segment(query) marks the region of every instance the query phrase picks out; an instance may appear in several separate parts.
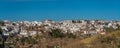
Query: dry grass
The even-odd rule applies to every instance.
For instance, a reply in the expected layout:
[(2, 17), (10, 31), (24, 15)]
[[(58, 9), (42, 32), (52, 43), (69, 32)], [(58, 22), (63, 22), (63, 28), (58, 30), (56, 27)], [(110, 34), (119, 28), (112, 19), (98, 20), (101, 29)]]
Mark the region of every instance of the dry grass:
[[(99, 35), (92, 37), (81, 40), (74, 40), (74, 42), (70, 42), (66, 45), (61, 47), (64, 48), (103, 48), (101, 47), (110, 48), (113, 48), (116, 47), (114, 48), (118, 47), (116, 46), (120, 44), (118, 43), (117, 45), (117, 43), (109, 45), (106, 43), (101, 43), (101, 40), (103, 40), (108, 38), (106, 37), (115, 38), (114, 40), (112, 40), (109, 42), (114, 42), (115, 40), (116, 39), (119, 39), (117, 42), (119, 42), (120, 39), (120, 34), (120, 30), (116, 31), (115, 31), (108, 34), (104, 35), (100, 38), (99, 37), (98, 39)], [(102, 39), (102, 38), (103, 38), (104, 39)], [(116, 45), (115, 46), (115, 44), (116, 44)], [(112, 47), (110, 47), (110, 46), (111, 46)]]

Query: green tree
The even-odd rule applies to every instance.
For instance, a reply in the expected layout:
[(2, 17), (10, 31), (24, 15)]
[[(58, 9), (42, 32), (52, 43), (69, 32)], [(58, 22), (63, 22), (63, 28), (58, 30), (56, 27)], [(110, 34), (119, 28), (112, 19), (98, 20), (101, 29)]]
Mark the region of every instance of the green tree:
[(68, 33), (65, 35), (69, 38), (77, 38), (75, 37), (77, 36), (72, 33)]
[(0, 21), (0, 26), (3, 26), (4, 24), (4, 22), (2, 21)]
[(0, 35), (2, 35), (2, 29), (0, 27)]
[(116, 30), (117, 29), (111, 28), (113, 27), (109, 28), (105, 27), (104, 29), (105, 29), (107, 33), (110, 33)]
[(61, 37), (60, 38), (66, 37), (65, 36), (61, 31), (60, 29), (52, 29), (52, 32), (49, 33), (52, 37), (57, 38)]

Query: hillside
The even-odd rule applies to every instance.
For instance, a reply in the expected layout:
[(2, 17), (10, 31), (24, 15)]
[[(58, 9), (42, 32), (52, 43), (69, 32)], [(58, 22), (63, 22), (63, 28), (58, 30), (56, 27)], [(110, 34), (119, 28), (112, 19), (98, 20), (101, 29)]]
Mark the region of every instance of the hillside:
[(99, 35), (92, 37), (81, 40), (76, 41), (68, 43), (67, 45), (63, 46), (63, 48), (120, 48), (120, 30), (116, 31), (115, 31), (105, 35)]

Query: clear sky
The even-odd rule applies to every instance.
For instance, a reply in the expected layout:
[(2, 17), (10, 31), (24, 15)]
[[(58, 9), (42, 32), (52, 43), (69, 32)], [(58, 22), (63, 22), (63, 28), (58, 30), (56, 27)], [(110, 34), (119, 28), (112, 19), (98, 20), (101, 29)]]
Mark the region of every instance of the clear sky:
[(120, 0), (0, 0), (0, 20), (4, 20), (19, 21), (24, 20), (33, 21), (37, 20), (37, 21), (46, 19), (57, 20), (72, 20), (70, 19), (74, 20), (79, 19), (77, 20), (84, 19), (95, 19), (110, 20), (120, 20)]

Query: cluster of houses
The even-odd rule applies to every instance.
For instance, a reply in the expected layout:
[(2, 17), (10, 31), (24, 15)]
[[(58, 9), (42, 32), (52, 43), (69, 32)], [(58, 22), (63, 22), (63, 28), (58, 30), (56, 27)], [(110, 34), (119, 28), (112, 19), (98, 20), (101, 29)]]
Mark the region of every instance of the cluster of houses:
[[(99, 20), (72, 20), (58, 21), (47, 20), (41, 21), (35, 21), (31, 22), (29, 21), (25, 21), (11, 22), (7, 20), (2, 21), (4, 22), (4, 25), (0, 25), (0, 27), (3, 31), (2, 34), (8, 36), (12, 36), (10, 35), (14, 36), (17, 35), (22, 37), (23, 36), (28, 37), (26, 36), (30, 36), (41, 35), (43, 31), (44, 32), (50, 32), (52, 28), (53, 29), (58, 28), (59, 29), (64, 33), (71, 33), (79, 35), (80, 34), (89, 34), (93, 35), (100, 34), (106, 34), (106, 32), (104, 28), (110, 28), (117, 29), (120, 24), (120, 22), (118, 21), (113, 21)], [(31, 30), (26, 29), (26, 28), (30, 28)], [(36, 28), (38, 29), (35, 29)]]

